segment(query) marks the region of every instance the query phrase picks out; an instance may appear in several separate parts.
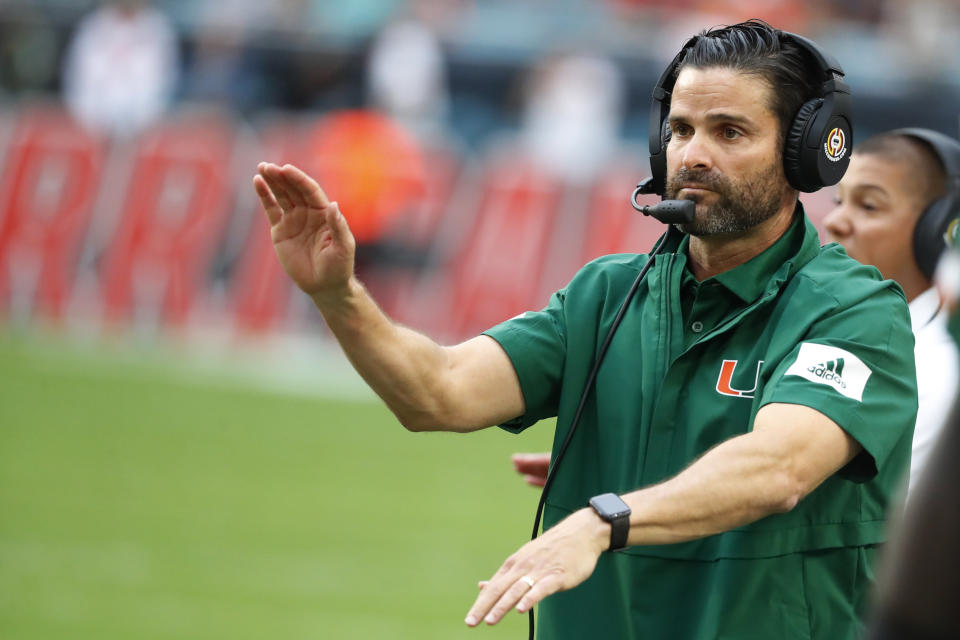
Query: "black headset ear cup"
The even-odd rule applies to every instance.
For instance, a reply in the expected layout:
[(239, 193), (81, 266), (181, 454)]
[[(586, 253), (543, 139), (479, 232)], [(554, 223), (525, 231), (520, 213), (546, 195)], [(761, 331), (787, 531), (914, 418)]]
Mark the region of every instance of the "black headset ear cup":
[(934, 154), (938, 159), (946, 176), (946, 193), (929, 204), (919, 217), (913, 232), (913, 254), (918, 267), (925, 277), (931, 280), (940, 256), (949, 243), (957, 247), (955, 242), (945, 237), (954, 222), (960, 215), (960, 142), (939, 132), (927, 129), (911, 127), (893, 130), (890, 134), (903, 136), (913, 140)]
[(913, 235), (913, 249), (915, 261), (920, 270), (927, 279), (932, 279), (939, 259), (943, 251), (947, 246), (945, 235), (952, 220), (960, 214), (958, 208), (957, 195), (951, 191), (947, 194), (937, 199), (926, 208), (918, 220)]
[(818, 150), (814, 148), (811, 152), (805, 153), (803, 143), (810, 125), (824, 101), (821, 97), (805, 102), (798, 111), (787, 134), (784, 144), (783, 157), (785, 174), (792, 187), (801, 191), (808, 192), (815, 191), (823, 186), (818, 179), (816, 168)]
[[(651, 181), (644, 193), (654, 193), (663, 195), (666, 189), (667, 169), (666, 150), (672, 136), (672, 132), (666, 119), (659, 123), (659, 146), (656, 152), (651, 152), (650, 160), (651, 170)], [(651, 142), (657, 140), (655, 133), (650, 133)]]

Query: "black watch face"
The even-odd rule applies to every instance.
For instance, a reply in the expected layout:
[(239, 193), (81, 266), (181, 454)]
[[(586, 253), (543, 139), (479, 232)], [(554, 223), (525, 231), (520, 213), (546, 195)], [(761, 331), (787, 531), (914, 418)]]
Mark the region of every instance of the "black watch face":
[(630, 513), (630, 509), (620, 497), (612, 493), (610, 494), (603, 494), (592, 498), (590, 502), (598, 512), (609, 518), (615, 518)]

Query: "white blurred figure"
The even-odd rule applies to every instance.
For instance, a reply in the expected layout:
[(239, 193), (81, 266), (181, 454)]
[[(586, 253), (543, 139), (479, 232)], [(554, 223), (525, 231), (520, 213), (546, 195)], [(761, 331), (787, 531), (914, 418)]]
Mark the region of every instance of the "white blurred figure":
[(957, 57), (960, 53), (957, 36), (960, 25), (960, 7), (955, 0), (886, 0), (884, 7), (884, 25), (881, 30), (892, 48), (899, 53), (898, 59), (913, 80), (935, 80), (947, 73), (958, 73)]
[(160, 117), (171, 101), (179, 70), (179, 54), (176, 34), (170, 21), (165, 15), (147, 4), (146, 0), (105, 0), (102, 6), (81, 21), (68, 48), (64, 62), (63, 82), (65, 102), (72, 113), (84, 126), (100, 133), (123, 137), (132, 135)]
[(562, 179), (578, 184), (590, 183), (618, 146), (624, 99), (624, 81), (619, 70), (609, 59), (588, 54), (570, 54), (547, 59), (534, 70), (526, 88), (522, 128), (523, 140), (528, 152), (537, 163)]
[(390, 24), (380, 32), (373, 45), (368, 62), (367, 82), (371, 105), (394, 119), (416, 134), (423, 136), (436, 133), (447, 113), (449, 102), (445, 58), (438, 39), (432, 30), (421, 21), (413, 18), (407, 18)]

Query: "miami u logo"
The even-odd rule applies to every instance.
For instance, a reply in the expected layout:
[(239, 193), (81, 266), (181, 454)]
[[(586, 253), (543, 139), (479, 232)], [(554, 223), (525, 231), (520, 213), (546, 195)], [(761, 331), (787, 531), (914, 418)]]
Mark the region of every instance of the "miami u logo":
[(754, 383), (753, 387), (747, 390), (741, 390), (733, 388), (732, 383), (733, 375), (738, 363), (738, 360), (723, 360), (721, 369), (716, 386), (716, 391), (722, 395), (745, 398), (753, 398), (758, 385), (759, 375), (763, 360), (759, 361), (757, 365)]

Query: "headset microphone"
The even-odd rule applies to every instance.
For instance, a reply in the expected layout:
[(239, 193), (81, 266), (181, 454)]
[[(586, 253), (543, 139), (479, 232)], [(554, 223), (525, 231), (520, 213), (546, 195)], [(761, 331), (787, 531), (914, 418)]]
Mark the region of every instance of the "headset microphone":
[(695, 215), (695, 203), (690, 200), (664, 200), (659, 203), (652, 205), (639, 206), (633, 201), (634, 208), (644, 214), (652, 217), (665, 224), (687, 224), (693, 222)]
[(639, 195), (652, 193), (653, 178), (647, 178), (638, 184), (631, 196), (630, 201), (633, 208), (647, 216), (651, 216), (665, 224), (687, 224), (693, 222), (695, 215), (695, 202), (688, 200), (663, 200), (659, 203), (652, 205), (639, 205), (636, 200)]

